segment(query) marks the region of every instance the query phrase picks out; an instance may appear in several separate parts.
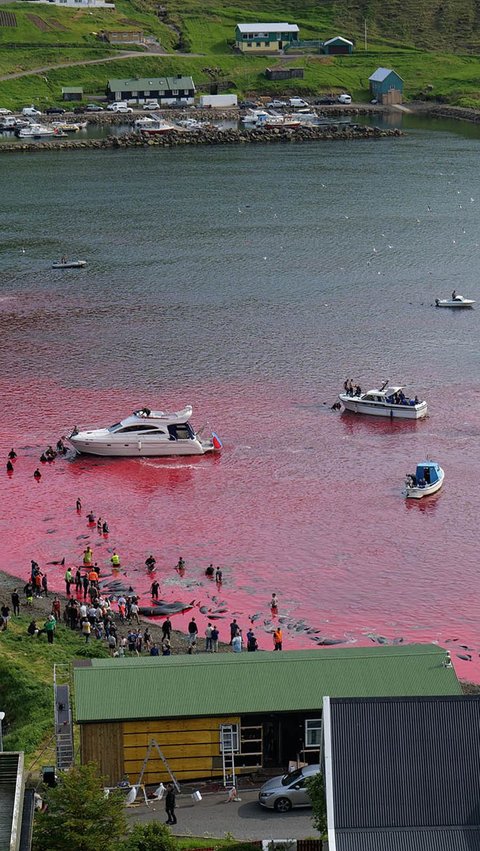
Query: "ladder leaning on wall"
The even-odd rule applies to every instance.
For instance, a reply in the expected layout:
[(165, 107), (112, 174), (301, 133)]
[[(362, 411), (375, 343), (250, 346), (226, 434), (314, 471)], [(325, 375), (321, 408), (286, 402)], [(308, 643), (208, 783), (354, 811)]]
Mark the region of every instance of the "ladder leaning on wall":
[(148, 762), (151, 757), (153, 749), (155, 748), (166, 769), (177, 792), (180, 792), (180, 786), (173, 773), (168, 762), (155, 738), (149, 740), (146, 754), (142, 766), (138, 780), (136, 784), (138, 786), (142, 785), (143, 779), (147, 766)]
[(236, 787), (234, 752), (234, 729), (233, 725), (222, 724), (220, 727), (220, 743), (222, 755), (223, 779), (224, 787), (228, 789)]

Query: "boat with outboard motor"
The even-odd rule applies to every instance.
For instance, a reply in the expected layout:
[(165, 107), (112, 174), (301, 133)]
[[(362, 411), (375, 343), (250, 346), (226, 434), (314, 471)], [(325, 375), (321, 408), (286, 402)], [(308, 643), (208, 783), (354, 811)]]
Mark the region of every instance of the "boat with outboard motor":
[(405, 485), (406, 487), (405, 494), (406, 498), (414, 498), (418, 499), (436, 493), (441, 487), (444, 480), (444, 470), (435, 462), (428, 460), (417, 463), (415, 474), (407, 474)]
[(405, 396), (402, 386), (391, 386), (387, 380), (380, 389), (374, 389), (362, 394), (360, 387), (355, 388), (347, 386), (349, 382), (345, 382), (345, 392), (338, 395), (339, 399), (346, 410), (355, 413), (365, 414), (395, 418), (416, 419), (425, 417), (427, 413), (427, 402), (419, 400), (417, 396), (412, 399)]
[(450, 299), (435, 299), (435, 307), (441, 307), (459, 309), (472, 308), (475, 303), (474, 300), (465, 298), (461, 295), (457, 294), (454, 289)]
[(76, 427), (68, 437), (69, 441), (78, 452), (102, 456), (127, 457), (201, 455), (222, 449), (222, 443), (213, 431), (208, 439), (200, 437), (202, 429), (196, 433), (189, 422), (192, 415), (192, 406), (188, 405), (183, 409), (176, 412), (153, 411), (146, 407), (136, 410), (127, 418), (109, 427), (79, 431)]
[(86, 266), (87, 261), (83, 260), (68, 260), (67, 258), (63, 258), (59, 261), (52, 261), (52, 268), (57, 269), (67, 269), (82, 268)]

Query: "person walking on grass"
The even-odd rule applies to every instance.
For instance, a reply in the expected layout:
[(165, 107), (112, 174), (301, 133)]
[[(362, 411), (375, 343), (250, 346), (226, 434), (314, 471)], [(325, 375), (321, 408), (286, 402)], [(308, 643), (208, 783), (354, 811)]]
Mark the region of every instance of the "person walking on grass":
[(44, 624), (43, 632), (44, 630), (47, 635), (47, 639), (48, 643), (53, 644), (54, 640), (54, 634), (56, 626), (56, 619), (52, 613), (49, 618)]
[(17, 589), (15, 588), (11, 594), (11, 598), (13, 613), (14, 616), (20, 614), (20, 598)]
[(175, 813), (176, 801), (176, 797), (174, 789), (173, 784), (169, 783), (167, 786), (167, 792), (165, 798), (165, 806), (167, 817), (166, 824), (173, 825), (177, 823), (177, 819)]

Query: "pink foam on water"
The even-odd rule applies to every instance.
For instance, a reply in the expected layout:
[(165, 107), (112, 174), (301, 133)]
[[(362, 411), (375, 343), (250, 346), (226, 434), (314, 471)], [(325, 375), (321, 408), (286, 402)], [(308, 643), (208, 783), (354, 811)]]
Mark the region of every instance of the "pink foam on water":
[[(13, 475), (0, 474), (2, 547), (0, 569), (27, 578), (31, 557), (47, 570), (50, 588), (64, 591), (64, 568), (45, 564), (65, 557), (67, 566), (80, 565), (83, 548), (90, 542), (103, 575), (111, 574), (109, 559), (114, 546), (121, 555), (123, 570), (117, 575), (140, 594), (142, 604), (149, 605), (150, 581), (143, 563), (150, 552), (156, 556), (161, 598), (193, 605), (201, 636), (209, 618), (198, 609), (225, 609), (217, 623), (222, 640), (229, 637), (228, 623), (235, 616), (245, 634), (252, 618), (261, 649), (272, 648), (270, 597), (277, 592), (286, 648), (315, 647), (313, 637), (371, 644), (373, 636), (410, 641), (437, 641), (450, 649), (459, 674), (480, 682), (476, 534), (480, 497), (476, 459), (471, 456), (472, 434), (478, 442), (480, 422), (474, 398), (465, 410), (465, 389), (458, 385), (443, 389), (442, 407), (430, 404), (431, 416), (425, 422), (399, 423), (332, 413), (320, 400), (271, 383), (256, 387), (243, 382), (193, 384), (182, 389), (164, 388), (164, 399), (155, 399), (144, 387), (121, 391), (63, 387), (41, 380), (24, 380), (17, 388), (2, 378), (0, 383), (4, 405), (0, 413), (0, 450), (3, 458), (13, 445), (18, 454)], [(42, 450), (75, 425), (109, 425), (139, 406), (179, 408), (188, 403), (194, 404), (194, 425), (199, 426), (208, 418), (222, 440), (224, 449), (219, 454), (181, 459), (105, 459), (83, 456), (41, 465), (42, 479), (37, 485), (32, 476)], [(404, 477), (431, 447), (447, 474), (440, 494), (417, 503), (402, 498)], [(111, 531), (108, 540), (87, 526), (86, 514), (90, 509), (107, 520)], [(209, 562), (222, 566), (223, 582), (219, 589), (203, 573)], [(174, 627), (184, 628), (193, 612), (174, 616)], [(173, 568), (181, 554), (187, 562), (183, 578)], [(82, 499), (82, 515), (75, 511), (76, 496)], [(472, 661), (459, 660), (456, 653), (471, 655)]]

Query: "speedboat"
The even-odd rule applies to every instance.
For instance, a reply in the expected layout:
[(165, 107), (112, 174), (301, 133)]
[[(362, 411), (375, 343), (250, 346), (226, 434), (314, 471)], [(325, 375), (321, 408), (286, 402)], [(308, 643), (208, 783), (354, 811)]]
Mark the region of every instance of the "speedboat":
[(435, 303), (436, 307), (459, 308), (472, 308), (475, 303), (474, 300), (464, 298), (463, 296), (455, 293), (455, 290), (450, 299), (435, 299)]
[(24, 139), (25, 138), (32, 138), (37, 139), (54, 137), (59, 135), (58, 131), (52, 126), (47, 126), (36, 123), (32, 123), (27, 126), (19, 128), (15, 132), (18, 138)]
[(52, 268), (57, 269), (63, 269), (82, 268), (86, 266), (87, 261), (83, 260), (71, 260), (63, 259), (59, 261), (54, 261), (52, 264)]
[(373, 389), (363, 394), (358, 387), (355, 393), (345, 391), (338, 396), (346, 411), (357, 413), (396, 418), (416, 419), (425, 417), (427, 413), (427, 401), (420, 401), (416, 395), (414, 399), (406, 397), (401, 386), (392, 386), (385, 382), (380, 389)]
[(179, 128), (171, 124), (163, 118), (156, 116), (154, 117), (146, 116), (136, 120), (134, 123), (135, 130), (148, 135), (160, 135), (175, 131), (178, 131)]
[(437, 492), (442, 486), (444, 479), (444, 471), (436, 462), (428, 461), (421, 461), (417, 465), (415, 474), (407, 474), (405, 494), (406, 498), (412, 498), (419, 499)]
[(102, 456), (140, 457), (145, 456), (173, 456), (202, 455), (212, 451), (219, 451), (223, 446), (215, 432), (207, 439), (203, 439), (199, 432), (195, 432), (189, 422), (192, 415), (192, 407), (188, 404), (183, 410), (176, 412), (153, 411), (145, 407), (135, 411), (125, 419), (107, 428), (101, 428), (83, 431), (79, 431), (75, 428), (67, 439), (78, 452)]

